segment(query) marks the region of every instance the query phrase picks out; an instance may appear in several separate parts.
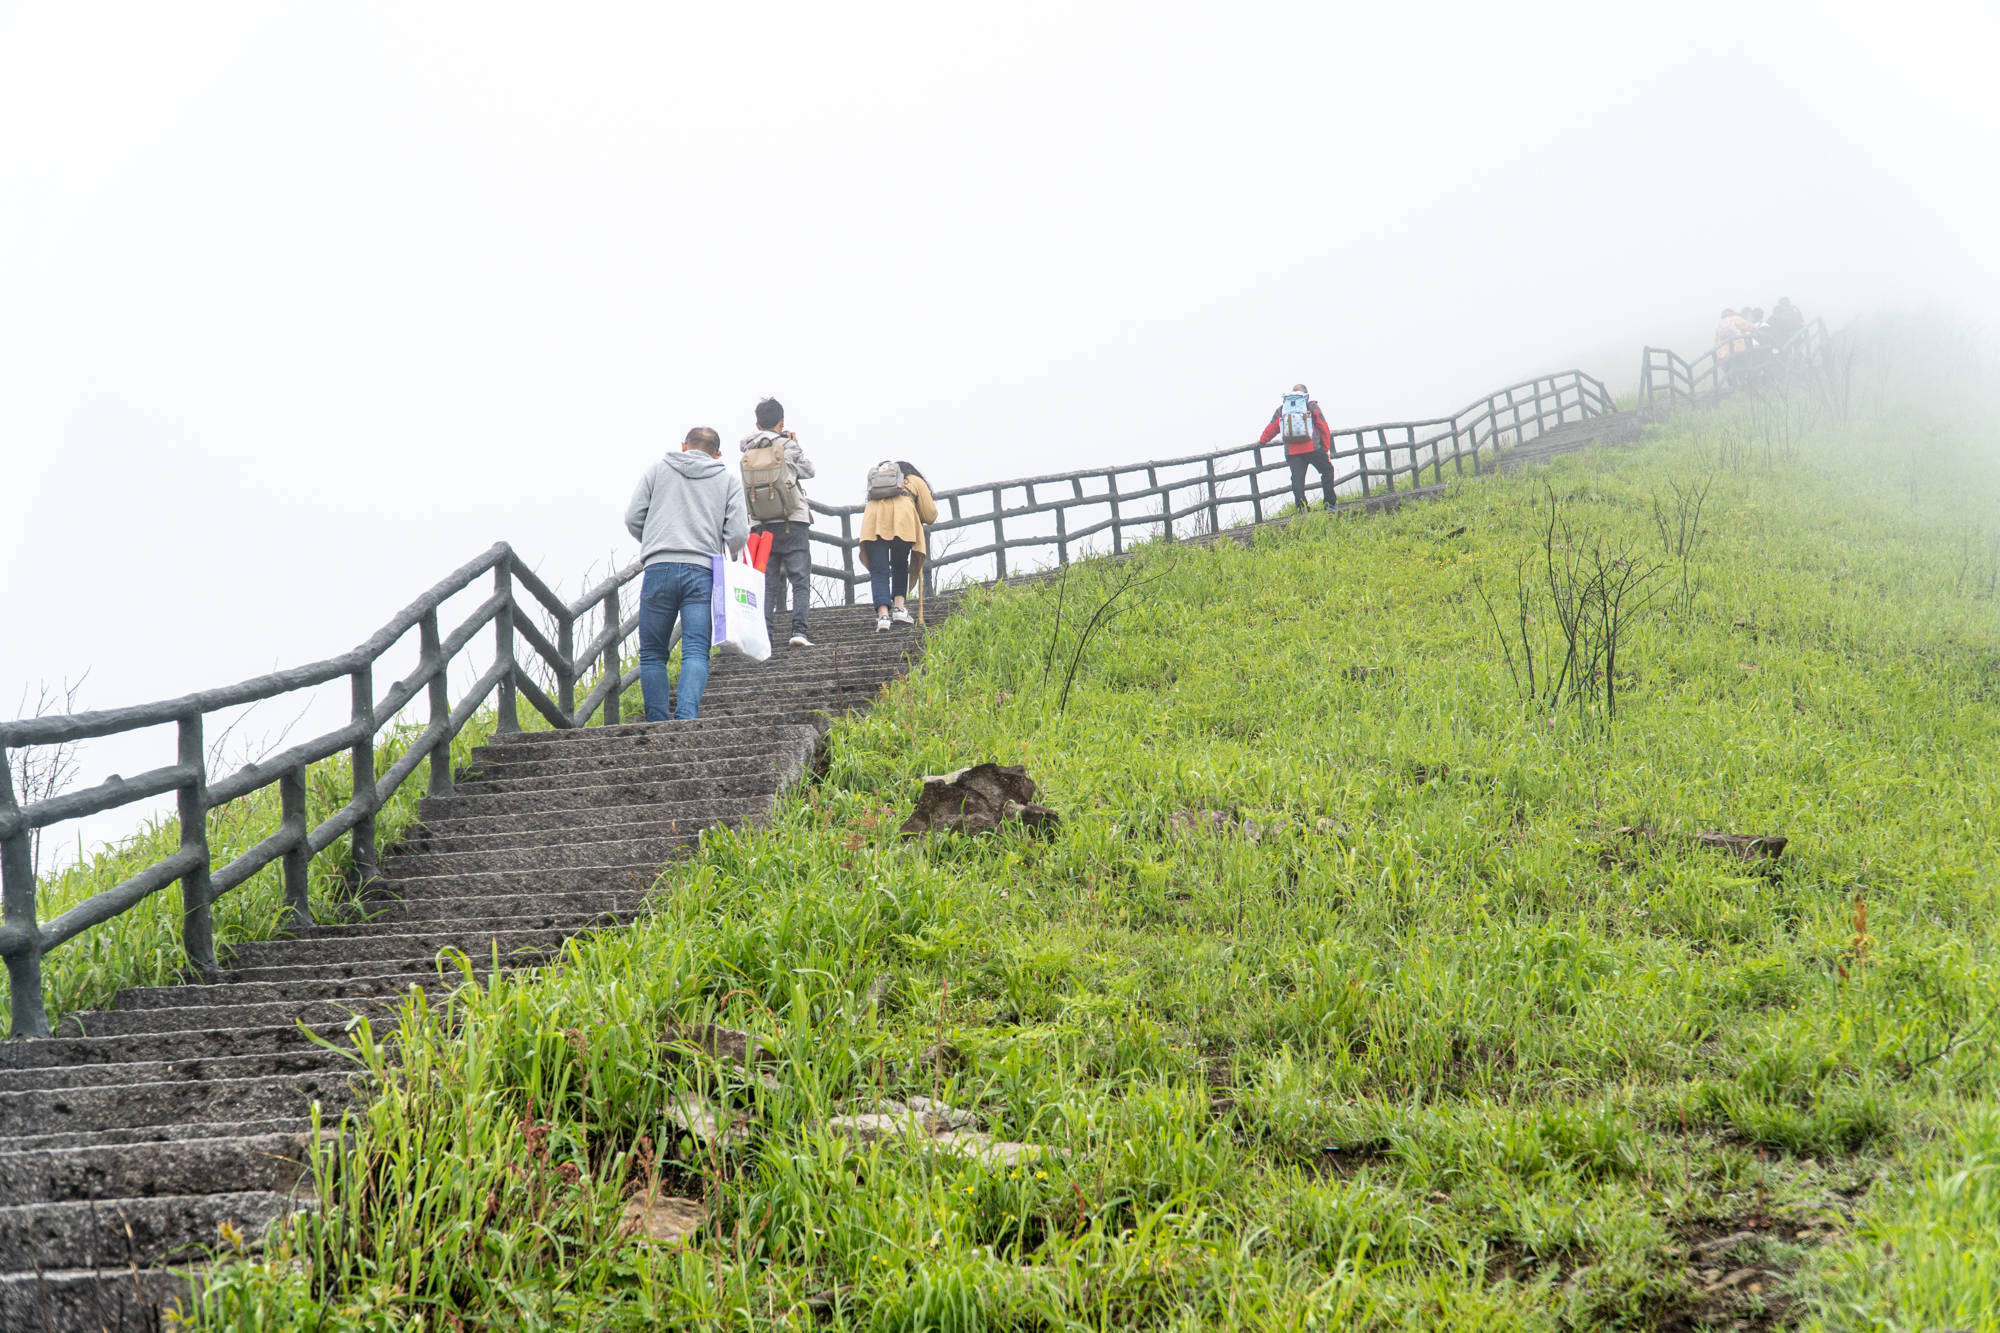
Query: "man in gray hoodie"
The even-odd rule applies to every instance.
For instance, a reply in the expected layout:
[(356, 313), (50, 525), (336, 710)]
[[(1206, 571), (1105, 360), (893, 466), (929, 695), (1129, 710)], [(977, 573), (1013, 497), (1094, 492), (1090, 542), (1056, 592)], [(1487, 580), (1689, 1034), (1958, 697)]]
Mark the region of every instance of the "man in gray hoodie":
[[(647, 471), (634, 491), (626, 512), (627, 530), (640, 542), (645, 563), (640, 612), (640, 677), (647, 721), (696, 719), (708, 676), (712, 633), (713, 558), (724, 553), (740, 555), (746, 547), (748, 524), (741, 480), (720, 461), (720, 436), (709, 427), (691, 429), (679, 451), (670, 453)], [(676, 618), (681, 624), (682, 660), (678, 697), (669, 713), (670, 681), (667, 664)]]

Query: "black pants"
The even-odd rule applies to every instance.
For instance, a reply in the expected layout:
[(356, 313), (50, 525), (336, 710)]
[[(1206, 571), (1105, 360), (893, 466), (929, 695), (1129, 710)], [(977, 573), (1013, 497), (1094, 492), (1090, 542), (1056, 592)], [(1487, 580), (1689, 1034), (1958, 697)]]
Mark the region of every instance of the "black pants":
[(790, 596), (790, 634), (803, 636), (806, 632), (810, 599), (810, 545), (808, 524), (789, 521), (757, 524), (757, 531), (771, 533), (772, 543), (767, 563), (765, 596), (768, 628), (774, 640), (780, 637), (776, 618), (786, 610), (788, 588)]
[(1288, 455), (1292, 490), (1297, 507), (1302, 510), (1308, 507), (1306, 484), (1307, 471), (1309, 467), (1317, 470), (1321, 479), (1323, 504), (1330, 506), (1334, 503), (1335, 481), (1330, 458), (1325, 450), (1317, 449), (1308, 453)]
[(870, 572), (874, 604), (879, 608), (891, 607), (893, 599), (905, 597), (908, 589), (912, 543), (906, 539), (891, 538), (861, 542), (862, 557)]

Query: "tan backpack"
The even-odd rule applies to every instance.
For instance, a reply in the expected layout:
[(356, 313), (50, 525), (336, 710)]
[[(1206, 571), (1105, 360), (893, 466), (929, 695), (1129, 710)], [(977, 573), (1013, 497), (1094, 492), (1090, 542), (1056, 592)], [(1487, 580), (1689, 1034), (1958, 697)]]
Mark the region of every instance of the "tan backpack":
[(801, 498), (798, 481), (785, 455), (786, 438), (776, 436), (770, 443), (743, 451), (741, 469), (748, 513), (753, 520), (767, 522), (782, 521), (798, 508)]

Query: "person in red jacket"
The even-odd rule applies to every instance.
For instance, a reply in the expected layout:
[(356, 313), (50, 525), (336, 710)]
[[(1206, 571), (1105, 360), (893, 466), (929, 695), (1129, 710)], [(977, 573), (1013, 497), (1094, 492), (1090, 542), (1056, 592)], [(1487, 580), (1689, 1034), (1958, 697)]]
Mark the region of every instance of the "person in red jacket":
[[(1318, 402), (1307, 397), (1306, 385), (1296, 384), (1287, 398), (1306, 398), (1306, 433), (1301, 437), (1295, 429), (1286, 437), (1285, 444), (1295, 502), (1299, 511), (1308, 508), (1306, 478), (1308, 467), (1317, 470), (1321, 480), (1323, 504), (1329, 508), (1334, 504), (1335, 480), (1330, 458), (1331, 434)], [(1258, 444), (1268, 443), (1286, 429), (1286, 404), (1282, 402), (1259, 438)], [(1293, 427), (1299, 424), (1295, 413)]]

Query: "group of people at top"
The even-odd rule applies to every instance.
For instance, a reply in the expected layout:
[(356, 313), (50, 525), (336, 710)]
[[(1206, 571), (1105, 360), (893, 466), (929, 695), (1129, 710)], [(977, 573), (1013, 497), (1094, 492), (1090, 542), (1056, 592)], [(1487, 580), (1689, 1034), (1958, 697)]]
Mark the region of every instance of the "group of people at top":
[(1715, 353), (1717, 364), (1733, 382), (1769, 364), (1805, 325), (1802, 313), (1787, 297), (1782, 297), (1767, 316), (1762, 307), (1726, 308), (1721, 312), (1715, 332)]
[[(696, 719), (709, 674), (716, 559), (743, 557), (753, 535), (768, 539), (764, 607), (771, 640), (778, 641), (778, 617), (789, 614), (789, 647), (809, 650), (811, 512), (803, 483), (817, 475), (795, 432), (787, 431), (783, 404), (767, 397), (755, 409), (755, 430), (740, 441), (737, 469), (722, 462), (720, 434), (709, 426), (691, 429), (680, 446), (648, 469), (633, 492), (625, 517), (627, 529), (640, 543), (644, 569), (639, 613), (640, 679), (647, 721)], [(915, 622), (905, 603), (912, 578), (920, 578), (926, 551), (925, 527), (937, 520), (937, 507), (925, 476), (909, 461), (885, 460), (869, 470), (859, 548), (870, 575), (878, 632)], [(677, 698), (673, 693), (667, 664), (677, 621), (680, 628), (682, 659)]]

